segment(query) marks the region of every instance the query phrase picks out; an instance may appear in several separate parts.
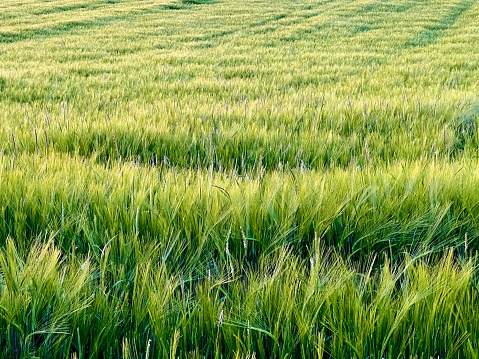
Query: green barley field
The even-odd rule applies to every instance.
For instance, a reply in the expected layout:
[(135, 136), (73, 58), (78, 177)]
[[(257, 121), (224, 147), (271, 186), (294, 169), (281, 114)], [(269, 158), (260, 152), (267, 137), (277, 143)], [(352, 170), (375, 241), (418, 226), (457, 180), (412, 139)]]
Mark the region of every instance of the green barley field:
[(0, 358), (388, 358), (479, 358), (479, 0), (1, 0), (0, 11)]

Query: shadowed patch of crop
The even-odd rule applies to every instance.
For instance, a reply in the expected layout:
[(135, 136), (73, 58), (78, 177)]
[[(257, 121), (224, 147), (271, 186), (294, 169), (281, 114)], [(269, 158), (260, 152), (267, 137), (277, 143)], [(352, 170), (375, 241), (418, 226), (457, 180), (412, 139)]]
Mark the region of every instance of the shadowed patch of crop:
[(215, 2), (215, 0), (181, 0), (183, 4), (192, 5), (198, 5), (211, 4)]
[(478, 131), (479, 109), (479, 103), (477, 103), (467, 111), (456, 118), (452, 121), (451, 125), (454, 130), (454, 139), (451, 145), (451, 151), (453, 155), (457, 155), (464, 151), (465, 147), (468, 146), (477, 147), (478, 141)]

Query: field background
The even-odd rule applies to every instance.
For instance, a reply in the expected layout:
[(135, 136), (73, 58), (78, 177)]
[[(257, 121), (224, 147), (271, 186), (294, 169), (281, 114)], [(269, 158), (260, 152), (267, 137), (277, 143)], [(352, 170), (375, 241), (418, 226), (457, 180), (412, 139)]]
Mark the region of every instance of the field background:
[(479, 230), (479, 44), (479, 2), (475, 0), (360, 0), (354, 1), (176, 0), (2, 0), (0, 12), (0, 357), (11, 358), (301, 357), (320, 358), (479, 358), (479, 303), (477, 257)]

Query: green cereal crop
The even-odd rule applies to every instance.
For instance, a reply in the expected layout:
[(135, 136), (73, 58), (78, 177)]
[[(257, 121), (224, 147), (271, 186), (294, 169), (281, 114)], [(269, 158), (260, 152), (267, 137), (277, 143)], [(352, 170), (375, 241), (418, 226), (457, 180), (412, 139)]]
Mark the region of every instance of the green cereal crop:
[(475, 0), (55, 0), (4, 0), (0, 5), (0, 329), (0, 358), (347, 358), (479, 358), (478, 310), (479, 189), (479, 44), (479, 2)]

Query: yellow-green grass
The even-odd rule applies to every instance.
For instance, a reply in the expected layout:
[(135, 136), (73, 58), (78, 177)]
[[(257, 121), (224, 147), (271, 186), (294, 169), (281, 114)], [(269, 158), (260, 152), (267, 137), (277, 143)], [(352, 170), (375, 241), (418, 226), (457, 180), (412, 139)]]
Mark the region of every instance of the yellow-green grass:
[(478, 357), (477, 310), (478, 189), (479, 44), (479, 2), (472, 0), (247, 1), (217, 0), (62, 0), (53, 2), (6, 0), (0, 4), (0, 324), (0, 357), (150, 358), (157, 357), (324, 357), (329, 358)]
[(288, 2), (276, 3), (260, 2), (232, 3), (221, 1), (199, 6), (180, 3), (123, 1), (101, 2), (71, 2), (37, 5), (5, 6), (5, 20), (0, 29), (2, 60), (0, 67), (3, 130), (0, 143), (6, 152), (32, 150), (49, 142), (61, 151), (89, 156), (98, 151), (103, 159), (140, 156), (141, 161), (167, 156), (171, 163), (183, 167), (207, 166), (212, 161), (219, 167), (234, 167), (242, 155), (251, 164), (263, 151), (268, 168), (295, 167), (303, 161), (305, 166), (315, 168), (333, 165), (347, 166), (352, 162), (392, 162), (398, 159), (415, 160), (433, 155), (448, 159), (466, 151), (468, 156), (476, 155), (477, 127), (469, 128), (479, 112), (475, 77), (478, 60), (475, 49), (477, 26), (472, 20), (479, 10), (474, 1), (436, 2)]
[(117, 235), (142, 238), (146, 241), (162, 241), (178, 237), (186, 247), (185, 258), (202, 258), (206, 261), (213, 256), (221, 257), (228, 240), (231, 253), (240, 258), (247, 256), (252, 260), (279, 247), (288, 246), (305, 255), (317, 237), (346, 255), (362, 260), (384, 251), (393, 259), (405, 251), (440, 251), (450, 246), (457, 247), (464, 253), (464, 237), (468, 237), (468, 246), (471, 253), (478, 249), (477, 230), (479, 195), (475, 189), (479, 186), (477, 159), (444, 165), (434, 161), (410, 164), (404, 163), (366, 170), (355, 167), (324, 171), (259, 172), (254, 177), (240, 176), (232, 172), (172, 170), (162, 163), (156, 167), (139, 165), (133, 162), (115, 163), (107, 167), (90, 160), (58, 154), (50, 154), (44, 157), (35, 155), (0, 160), (0, 192), (2, 219), (0, 230), (2, 238), (15, 237), (28, 253), (29, 241), (43, 234), (56, 233), (57, 244), (67, 251), (76, 246), (85, 254), (94, 246), (101, 246)]

